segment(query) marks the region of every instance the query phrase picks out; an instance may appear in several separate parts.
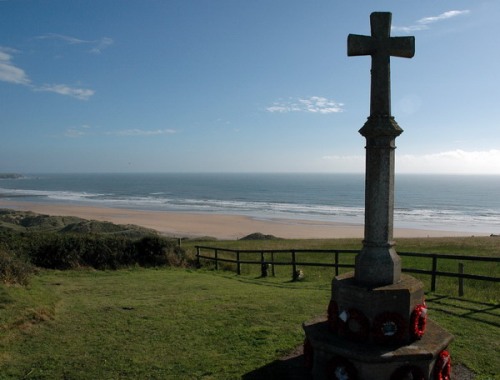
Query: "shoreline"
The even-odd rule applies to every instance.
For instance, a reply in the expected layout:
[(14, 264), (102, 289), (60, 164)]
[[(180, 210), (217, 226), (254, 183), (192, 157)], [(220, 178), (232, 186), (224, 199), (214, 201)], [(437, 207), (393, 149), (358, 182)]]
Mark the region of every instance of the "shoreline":
[[(153, 229), (162, 234), (174, 237), (212, 237), (223, 240), (236, 240), (256, 232), (287, 239), (311, 239), (364, 238), (364, 226), (360, 224), (353, 224), (330, 221), (316, 221), (297, 219), (259, 219), (243, 215), (190, 213), (103, 207), (66, 204), (54, 204), (23, 201), (0, 200), (0, 208), (11, 209), (17, 211), (27, 211), (54, 216), (76, 216), (84, 219), (111, 222), (117, 224), (132, 224)], [(394, 228), (394, 238), (441, 237), (478, 236), (489, 236), (485, 233), (408, 228)]]

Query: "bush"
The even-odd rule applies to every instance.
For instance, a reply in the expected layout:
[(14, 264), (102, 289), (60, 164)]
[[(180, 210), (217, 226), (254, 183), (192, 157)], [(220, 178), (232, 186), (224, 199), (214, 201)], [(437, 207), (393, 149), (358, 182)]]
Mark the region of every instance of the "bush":
[(36, 238), (32, 239), (32, 244), (30, 253), (33, 264), (41, 267), (53, 269), (72, 269), (80, 267), (92, 267), (98, 269), (115, 269), (134, 264), (133, 254), (133, 245), (131, 240), (122, 237), (94, 235), (88, 234), (84, 235), (68, 234), (61, 235), (55, 234), (44, 234)]
[(172, 266), (186, 266), (186, 255), (184, 250), (173, 241), (159, 236), (146, 236), (135, 243), (135, 258), (137, 263), (142, 266), (163, 266), (167, 265)]
[(174, 241), (158, 236), (147, 236), (136, 241), (123, 236), (113, 236), (98, 234), (57, 234), (35, 234), (31, 235), (29, 254), (33, 264), (44, 268), (55, 269), (72, 269), (80, 267), (92, 267), (98, 269), (116, 269), (137, 264), (141, 266), (187, 266), (188, 262), (184, 249), (178, 247)]
[(31, 242), (32, 244), (30, 252), (32, 264), (45, 268), (54, 269), (72, 269), (82, 265), (81, 258), (81, 245), (76, 237), (69, 237), (52, 234), (44, 234), (39, 236)]
[(7, 284), (16, 284), (27, 285), (31, 276), (34, 272), (34, 269), (32, 265), (21, 259), (14, 254), (13, 253), (9, 253), (3, 250), (0, 250), (0, 282)]

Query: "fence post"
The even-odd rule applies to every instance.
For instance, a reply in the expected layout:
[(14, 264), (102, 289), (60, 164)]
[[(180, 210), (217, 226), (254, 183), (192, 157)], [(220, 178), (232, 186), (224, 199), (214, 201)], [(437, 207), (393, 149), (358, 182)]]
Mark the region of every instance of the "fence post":
[(296, 254), (295, 250), (293, 250), (291, 251), (292, 263), (292, 281), (296, 281), (297, 280), (297, 276), (296, 259)]
[(432, 256), (432, 265), (431, 284), (431, 290), (433, 293), (436, 289), (436, 280), (437, 262), (437, 257), (434, 253)]
[(201, 267), (200, 258), (200, 247), (198, 246), (196, 246), (196, 258), (197, 268), (200, 268)]
[(338, 276), (339, 274), (339, 266), (338, 268), (339, 262), (339, 252), (337, 251), (335, 251), (335, 276)]
[(237, 265), (237, 275), (241, 275), (241, 270), (240, 255), (240, 251), (236, 251)]
[(265, 262), (264, 251), (261, 251), (261, 277), (267, 277), (268, 273), (267, 272), (267, 263)]
[[(460, 276), (458, 279), (458, 292), (460, 297), (464, 296), (464, 281), (463, 277)], [(462, 263), (458, 263), (458, 271), (460, 275), (463, 275), (464, 273), (464, 264)]]
[(272, 276), (275, 277), (275, 273), (274, 258), (274, 252), (271, 252), (271, 266)]
[(218, 249), (216, 248), (215, 247), (214, 252), (215, 266), (215, 270), (218, 270)]

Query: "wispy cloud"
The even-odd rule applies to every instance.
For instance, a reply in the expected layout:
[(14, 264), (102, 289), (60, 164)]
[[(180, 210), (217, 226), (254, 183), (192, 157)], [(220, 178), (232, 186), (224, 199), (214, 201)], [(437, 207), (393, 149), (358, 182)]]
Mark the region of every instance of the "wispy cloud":
[(108, 47), (113, 44), (114, 40), (108, 37), (103, 37), (99, 39), (95, 40), (86, 40), (70, 36), (54, 33), (49, 33), (44, 35), (39, 36), (35, 37), (40, 40), (55, 40), (60, 41), (66, 44), (73, 45), (84, 45), (90, 48), (88, 51), (92, 53), (98, 54)]
[(118, 136), (122, 137), (133, 136), (154, 136), (175, 134), (177, 130), (171, 129), (157, 129), (153, 130), (137, 129), (129, 129), (119, 130), (105, 131), (94, 128), (89, 125), (85, 124), (80, 126), (74, 126), (67, 128), (63, 135), (68, 138), (81, 138), (87, 136)]
[(88, 100), (96, 91), (89, 89), (76, 88), (63, 84), (48, 84), (40, 86), (32, 83), (32, 82), (24, 70), (13, 63), (13, 54), (17, 53), (17, 50), (5, 47), (0, 47), (0, 81), (7, 82), (14, 84), (27, 86), (36, 92), (51, 92), (66, 96), (73, 97), (82, 100)]
[(4, 47), (0, 47), (0, 81), (23, 85), (29, 85), (31, 82), (24, 70), (14, 65), (12, 61), (13, 57), (12, 54), (16, 53), (17, 51), (13, 49)]
[(132, 129), (125, 129), (127, 130), (122, 130), (106, 132), (107, 135), (124, 136), (148, 136), (167, 135), (176, 133), (176, 131), (172, 129), (158, 129), (154, 130)]
[[(396, 153), (396, 171), (402, 173), (417, 173), (440, 174), (446, 173), (453, 174), (500, 174), (500, 150), (495, 149), (480, 151), (468, 151), (457, 149), (447, 151), (425, 154), (402, 154)], [(327, 162), (330, 170), (358, 172), (365, 170), (365, 155), (326, 155), (321, 158)]]
[(418, 31), (430, 29), (429, 25), (435, 23), (452, 18), (470, 13), (470, 10), (450, 10), (452, 11), (447, 11), (437, 16), (431, 16), (422, 18), (416, 21), (415, 24), (408, 26), (392, 26), (392, 30), (397, 31), (408, 33)]
[(88, 125), (83, 125), (81, 126), (75, 127), (71, 127), (66, 130), (64, 134), (65, 137), (73, 138), (77, 138), (82, 137), (89, 134), (89, 130), (92, 128)]
[(397, 157), (397, 167), (406, 172), (450, 173), (479, 174), (500, 174), (500, 168), (498, 164), (500, 161), (500, 150), (496, 149), (481, 151), (468, 151), (458, 149), (422, 155), (402, 155)]
[(73, 97), (82, 100), (88, 100), (95, 92), (94, 90), (88, 89), (75, 88), (68, 86), (64, 84), (53, 84), (49, 85), (44, 85), (40, 87), (34, 88), (35, 91), (46, 92), (51, 92), (56, 93), (62, 95)]
[(306, 99), (291, 99), (285, 102), (275, 102), (273, 105), (266, 108), (267, 112), (276, 112), (280, 113), (295, 112), (302, 112), (326, 114), (333, 113), (338, 113), (343, 111), (343, 104), (323, 97), (313, 96)]

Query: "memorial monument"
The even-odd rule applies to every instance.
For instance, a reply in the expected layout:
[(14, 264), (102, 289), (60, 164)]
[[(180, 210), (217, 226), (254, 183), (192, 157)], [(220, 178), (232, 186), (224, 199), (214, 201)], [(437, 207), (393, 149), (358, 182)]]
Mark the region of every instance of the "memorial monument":
[(401, 260), (394, 247), (393, 233), (394, 185), (394, 162), (395, 138), (403, 132), (391, 114), (390, 79), (390, 56), (410, 58), (414, 55), (415, 37), (390, 37), (391, 12), (373, 12), (370, 17), (372, 36), (348, 35), (348, 56), (370, 55), (372, 59), (371, 77), (370, 115), (359, 132), (366, 138), (365, 223), (363, 248), (356, 258), (354, 271), (333, 278), (331, 300), (328, 307), (328, 318), (319, 319), (304, 324), (305, 335), (304, 355), (314, 379), (363, 380), (400, 380), (404, 379), (423, 380), (435, 379), (449, 380), (451, 359), (446, 349), (453, 337), (428, 319), (423, 286), (419, 280), (401, 273)]

